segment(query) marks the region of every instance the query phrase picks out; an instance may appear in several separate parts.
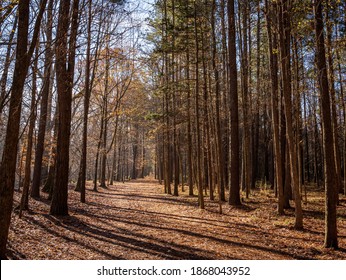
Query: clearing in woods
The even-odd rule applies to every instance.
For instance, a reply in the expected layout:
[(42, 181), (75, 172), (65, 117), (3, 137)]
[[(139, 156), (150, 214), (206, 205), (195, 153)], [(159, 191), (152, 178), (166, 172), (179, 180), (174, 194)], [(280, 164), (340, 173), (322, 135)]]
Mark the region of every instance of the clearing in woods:
[[(92, 186), (88, 185), (87, 204), (79, 203), (79, 193), (74, 192), (72, 186), (69, 191), (70, 217), (56, 217), (49, 215), (49, 201), (45, 198), (30, 201), (31, 208), (20, 220), (17, 212), (13, 214), (9, 237), (10, 258), (15, 259), (346, 259), (346, 200), (342, 196), (338, 210), (338, 225), (340, 250), (323, 249), (324, 231), (324, 192), (308, 192), (308, 203), (304, 205), (304, 231), (293, 230), (294, 210), (286, 211), (286, 216), (277, 216), (276, 211), (276, 201), (271, 191), (265, 190), (258, 190), (252, 193), (250, 199), (245, 200), (241, 208), (235, 208), (223, 203), (223, 215), (218, 214), (218, 202), (212, 202), (206, 197), (206, 210), (198, 210), (197, 197), (188, 197), (186, 192), (177, 197), (163, 194), (163, 187), (152, 180), (138, 180), (115, 184), (107, 189), (99, 189), (98, 193), (90, 191)], [(15, 193), (15, 205), (18, 204), (19, 193)]]

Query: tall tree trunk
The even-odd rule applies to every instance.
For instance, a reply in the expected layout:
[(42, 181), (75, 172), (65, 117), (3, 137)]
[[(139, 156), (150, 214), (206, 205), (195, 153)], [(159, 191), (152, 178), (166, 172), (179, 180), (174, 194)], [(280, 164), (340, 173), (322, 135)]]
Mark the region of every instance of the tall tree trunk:
[[(24, 179), (23, 184), (23, 191), (20, 203), (20, 211), (19, 215), (21, 218), (22, 210), (28, 210), (29, 206), (28, 203), (29, 189), (31, 178), (31, 172), (32, 152), (33, 140), (34, 130), (36, 118), (36, 102), (37, 80), (37, 70), (38, 63), (36, 59), (32, 68), (32, 89), (30, 111), (29, 124), (27, 138), (27, 148), (26, 152), (25, 171)], [(38, 57), (38, 46), (35, 53)]]
[(195, 77), (195, 96), (196, 130), (196, 167), (197, 177), (198, 197), (199, 207), (204, 210), (204, 201), (202, 181), (201, 166), (201, 139), (199, 127), (200, 120), (199, 107), (199, 47), (198, 32), (197, 25), (198, 27), (197, 6), (197, 1), (195, 0), (194, 3), (194, 26), (196, 54)]
[[(164, 179), (165, 193), (172, 194), (171, 187), (171, 175), (170, 177), (171, 169), (170, 171), (171, 164), (170, 141), (170, 131), (169, 108), (169, 65), (168, 50), (165, 46), (164, 57), (164, 69), (165, 73), (164, 86), (164, 102), (163, 106), (165, 118), (164, 116), (164, 125)], [(164, 0), (164, 16), (163, 23), (164, 21), (163, 28), (163, 35), (167, 43), (168, 39), (168, 25), (167, 4), (167, 0)]]
[[(209, 188), (210, 190), (210, 196), (212, 201), (214, 199), (213, 188), (211, 181), (213, 176), (211, 166), (210, 139), (209, 124), (210, 120), (209, 111), (209, 97), (210, 93), (208, 91), (208, 78), (207, 71), (209, 72), (209, 69), (207, 70), (207, 64), (206, 51), (207, 45), (205, 41), (208, 33), (205, 31), (207, 28), (203, 20), (201, 28), (201, 37), (202, 35), (201, 43), (201, 51), (203, 86), (203, 94), (202, 105), (203, 111), (202, 124), (202, 145), (203, 169), (203, 180), (202, 180), (205, 193), (206, 195)], [(208, 9), (205, 1), (203, 2), (204, 9)]]
[(88, 21), (87, 30), (88, 34), (87, 41), (86, 60), (85, 71), (85, 78), (84, 101), (83, 122), (82, 145), (82, 149), (80, 167), (78, 180), (76, 190), (81, 192), (81, 195), (80, 199), (82, 203), (85, 203), (85, 198), (86, 190), (85, 183), (86, 179), (86, 175), (87, 145), (87, 138), (88, 122), (88, 118), (90, 99), (91, 92), (90, 81), (90, 66), (91, 44), (91, 35), (92, 13), (92, 4), (91, 0), (88, 0)]
[(242, 33), (243, 37), (242, 44), (243, 42), (243, 47), (241, 63), (242, 71), (242, 94), (243, 116), (243, 122), (244, 126), (243, 130), (244, 144), (243, 150), (244, 149), (243, 157), (244, 165), (244, 183), (246, 194), (246, 198), (249, 198), (250, 189), (251, 185), (251, 152), (250, 131), (250, 127), (251, 119), (249, 111), (249, 72), (248, 49), (248, 26), (249, 8), (248, 1), (242, 1), (241, 7), (242, 13)]
[(279, 15), (280, 42), (281, 60), (284, 103), (286, 122), (286, 132), (288, 145), (290, 168), (291, 178), (291, 182), (293, 186), (295, 202), (295, 229), (303, 229), (303, 220), (300, 191), (299, 188), (297, 161), (298, 157), (294, 140), (293, 129), (292, 111), (291, 88), (290, 52), (290, 9), (288, 0), (281, 0), (279, 7), (280, 12)]
[(172, 0), (171, 4), (172, 6), (172, 43), (172, 62), (171, 67), (172, 67), (171, 71), (172, 75), (172, 100), (173, 122), (173, 162), (174, 176), (174, 180), (173, 195), (178, 197), (179, 175), (179, 156), (178, 141), (177, 137), (178, 137), (176, 117), (177, 112), (176, 111), (176, 102), (177, 104), (176, 97), (177, 92), (176, 89), (176, 69), (175, 65), (178, 64), (177, 59), (175, 53), (176, 52), (175, 47), (175, 36), (176, 32), (175, 27), (175, 0)]
[(339, 49), (336, 49), (336, 54), (338, 69), (338, 78), (340, 86), (340, 97), (343, 111), (344, 131), (344, 136), (343, 155), (344, 163), (343, 161), (344, 181), (343, 187), (344, 191), (344, 195), (346, 195), (346, 102), (344, 98), (344, 90), (342, 82), (342, 69), (340, 59), (340, 53)]
[[(217, 168), (218, 166), (217, 174), (218, 178), (217, 180), (219, 200), (220, 207), (219, 210), (220, 214), (222, 211), (221, 204), (224, 199), (224, 178), (223, 174), (224, 170), (224, 159), (222, 145), (222, 134), (221, 130), (220, 109), (220, 86), (219, 73), (217, 63), (217, 53), (215, 23), (216, 4), (216, 0), (213, 0), (212, 7), (211, 17), (212, 37), (212, 65), (214, 74), (215, 84), (215, 106), (216, 118), (215, 122), (216, 128), (216, 141), (217, 145), (216, 149), (217, 153)], [(223, 195), (221, 194), (223, 189)]]
[(334, 154), (333, 147), (330, 143), (333, 143), (333, 126), (331, 116), (331, 107), (329, 93), (328, 77), (325, 53), (324, 36), (323, 31), (324, 27), (322, 11), (322, 0), (314, 0), (315, 29), (316, 35), (316, 56), (318, 75), (317, 74), (319, 85), (322, 115), (323, 137), (323, 142), (325, 182), (326, 201), (325, 220), (325, 241), (324, 246), (328, 248), (338, 248), (337, 230), (336, 195), (336, 175)]
[[(339, 191), (342, 190), (341, 169), (341, 160), (338, 142), (338, 128), (336, 102), (336, 95), (334, 83), (335, 79), (334, 67), (333, 63), (332, 40), (332, 23), (330, 22), (328, 10), (326, 13), (327, 26), (326, 31), (327, 29), (327, 46), (328, 68), (328, 72), (330, 91), (331, 105), (332, 129), (334, 155), (336, 176), (335, 180), (336, 186), (336, 191), (337, 189), (336, 196), (337, 202), (339, 202)], [(327, 6), (329, 3), (327, 0)]]
[(48, 103), (50, 88), (50, 84), (53, 55), (52, 48), (52, 35), (53, 13), (53, 7), (55, 0), (50, 0), (48, 4), (47, 25), (47, 40), (45, 53), (44, 80), (40, 108), (39, 126), (35, 157), (34, 169), (32, 185), (31, 192), (31, 197), (36, 198), (40, 198), (40, 189), (42, 166), (42, 162), (44, 150), (47, 119)]
[[(82, 145), (82, 151), (80, 164), (79, 171), (79, 175), (77, 183), (75, 190), (81, 192), (81, 202), (84, 203), (85, 201), (86, 185), (87, 153), (87, 144), (88, 122), (89, 108), (91, 92), (92, 90), (99, 59), (98, 58), (100, 53), (101, 25), (100, 23), (98, 29), (94, 55), (95, 58), (92, 67), (92, 72), (90, 68), (91, 66), (91, 44), (92, 28), (91, 30), (93, 20), (92, 15), (92, 1), (88, 0), (88, 23), (87, 30), (88, 28), (87, 47), (86, 57), (85, 74), (85, 84), (84, 101), (83, 122)], [(102, 21), (103, 19), (103, 11), (101, 11), (99, 20)]]
[(110, 61), (109, 48), (108, 43), (107, 41), (106, 52), (106, 56), (105, 83), (104, 93), (103, 100), (103, 114), (102, 119), (103, 117), (102, 138), (101, 160), (101, 166), (100, 183), (100, 187), (104, 188), (108, 187), (106, 185), (106, 174), (107, 152), (107, 143), (108, 121), (108, 99), (107, 101), (109, 90), (109, 79)]
[(278, 192), (278, 212), (280, 215), (284, 214), (284, 193), (283, 186), (282, 165), (280, 141), (280, 134), (279, 127), (280, 129), (279, 116), (279, 104), (278, 100), (279, 96), (278, 87), (278, 61), (277, 54), (272, 50), (277, 49), (277, 41), (276, 34), (273, 35), (271, 25), (272, 27), (273, 16), (276, 9), (275, 6), (271, 9), (268, 4), (268, 1), (266, 0), (265, 4), (266, 6), (266, 16), (267, 28), (269, 47), (268, 52), (269, 50), (271, 85), (271, 95), (272, 117), (273, 140), (274, 144), (274, 153), (275, 157), (274, 160), (275, 164), (276, 184)]
[(187, 50), (186, 51), (186, 58), (187, 62), (186, 71), (186, 77), (188, 85), (187, 94), (188, 92), (187, 101), (187, 109), (188, 125), (187, 130), (188, 150), (187, 158), (188, 170), (188, 175), (189, 195), (193, 196), (193, 176), (192, 155), (192, 137), (191, 132), (192, 134), (191, 123), (191, 108), (190, 110), (191, 104), (191, 96), (190, 75), (190, 57), (189, 48), (190, 47), (186, 46)]
[[(226, 113), (229, 109), (229, 102), (228, 98), (229, 92), (229, 78), (228, 51), (226, 29), (225, 4), (225, 0), (221, 0), (220, 3), (221, 30), (222, 52), (222, 79), (223, 87), (220, 93), (222, 102), (221, 107)], [(222, 144), (222, 151), (224, 159), (223, 169), (223, 173), (224, 183), (221, 187), (221, 195), (222, 201), (226, 201), (225, 189), (228, 185), (229, 177), (229, 142), (230, 138), (229, 134), (229, 117), (227, 113), (224, 118), (221, 118)]]
[(229, 196), (229, 205), (241, 205), (240, 196), (239, 173), (239, 128), (238, 105), (237, 65), (236, 62), (236, 38), (235, 23), (234, 0), (228, 0), (228, 43), (229, 65), (229, 106), (230, 130), (229, 157), (230, 161), (229, 172), (229, 185), (230, 189)]
[(58, 115), (59, 123), (58, 128), (57, 147), (56, 176), (51, 205), (50, 214), (55, 215), (68, 215), (68, 207), (67, 203), (68, 193), (69, 163), (69, 146), (70, 138), (71, 116), (72, 92), (74, 73), (76, 42), (78, 28), (79, 12), (79, 0), (74, 0), (72, 8), (71, 30), (69, 40), (68, 39), (70, 20), (69, 16), (70, 12), (70, 1), (60, 1), (59, 18), (57, 30), (56, 55), (56, 75), (57, 83), (58, 105)]
[(16, 58), (9, 109), (9, 115), (12, 117), (8, 120), (3, 154), (0, 166), (0, 178), (4, 178), (0, 182), (0, 223), (1, 227), (0, 232), (0, 259), (6, 259), (6, 247), (13, 203), (13, 196), (15, 179), (16, 159), (17, 155), (19, 131), (21, 112), (21, 105), (24, 85), (29, 65), (30, 59), (34, 51), (39, 33), (41, 21), (47, 0), (41, 1), (40, 10), (36, 19), (31, 44), (29, 50), (27, 49), (28, 43), (29, 13), (30, 14), (30, 0), (21, 0), (18, 4), (18, 28), (17, 37), (18, 39), (16, 51)]
[(251, 189), (255, 189), (256, 185), (256, 181), (258, 174), (258, 162), (259, 130), (259, 112), (260, 106), (261, 84), (260, 76), (261, 58), (260, 59), (261, 52), (260, 48), (261, 40), (261, 18), (260, 14), (261, 6), (261, 0), (258, 0), (257, 5), (257, 16), (256, 47), (256, 95), (257, 93), (256, 102), (256, 107), (255, 105), (256, 110), (252, 124), (252, 180)]

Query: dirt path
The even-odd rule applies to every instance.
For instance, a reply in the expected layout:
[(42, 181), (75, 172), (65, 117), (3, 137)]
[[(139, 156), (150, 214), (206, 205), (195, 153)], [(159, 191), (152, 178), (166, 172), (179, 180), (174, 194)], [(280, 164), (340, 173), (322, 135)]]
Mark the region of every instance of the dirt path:
[(12, 257), (18, 259), (346, 259), (346, 221), (345, 200), (340, 208), (341, 216), (339, 220), (340, 245), (342, 249), (338, 251), (323, 249), (323, 212), (306, 209), (305, 231), (294, 231), (291, 225), (294, 219), (292, 210), (287, 216), (282, 217), (276, 216), (274, 198), (268, 195), (262, 200), (263, 193), (258, 193), (240, 209), (232, 208), (224, 204), (224, 214), (219, 216), (217, 203), (206, 200), (206, 210), (198, 210), (196, 197), (181, 196), (177, 197), (162, 194), (162, 187), (153, 182), (144, 180), (120, 183), (96, 193), (88, 191), (86, 204), (81, 204), (78, 200), (78, 194), (71, 190), (69, 196), (70, 216), (58, 218), (49, 215), (49, 202), (44, 199), (40, 201), (31, 201), (32, 210), (19, 219), (17, 214), (14, 214), (9, 237), (9, 245)]

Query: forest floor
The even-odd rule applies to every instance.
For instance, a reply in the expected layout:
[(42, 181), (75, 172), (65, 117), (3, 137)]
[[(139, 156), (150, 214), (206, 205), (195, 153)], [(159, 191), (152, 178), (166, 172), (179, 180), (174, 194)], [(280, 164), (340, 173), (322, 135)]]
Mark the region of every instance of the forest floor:
[[(205, 210), (199, 210), (196, 197), (188, 197), (186, 190), (177, 197), (163, 194), (163, 187), (152, 180), (136, 180), (123, 183), (117, 183), (107, 189), (99, 189), (99, 193), (91, 191), (91, 185), (87, 186), (87, 203), (83, 204), (79, 202), (79, 194), (74, 191), (71, 185), (69, 192), (69, 217), (56, 217), (49, 215), (49, 202), (44, 194), (40, 200), (30, 200), (31, 211), (25, 212), (20, 220), (17, 211), (12, 216), (8, 247), (10, 251), (9, 257), (13, 259), (346, 259), (346, 198), (342, 195), (338, 209), (339, 250), (325, 249), (323, 245), (324, 237), (324, 194), (315, 190), (308, 191), (308, 203), (303, 205), (304, 213), (304, 230), (300, 231), (294, 230), (294, 210), (286, 210), (286, 216), (277, 216), (276, 211), (276, 199), (270, 190), (255, 190), (248, 199), (243, 200), (243, 206), (239, 208), (231, 207), (224, 203), (222, 216), (218, 212), (218, 203), (205, 198)], [(16, 192), (14, 205), (18, 204), (20, 193)]]

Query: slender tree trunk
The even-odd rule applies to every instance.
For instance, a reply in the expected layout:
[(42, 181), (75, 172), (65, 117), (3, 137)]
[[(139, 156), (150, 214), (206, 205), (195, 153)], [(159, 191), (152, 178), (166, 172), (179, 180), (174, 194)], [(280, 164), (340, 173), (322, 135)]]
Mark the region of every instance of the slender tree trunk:
[(230, 130), (229, 157), (230, 161), (229, 174), (229, 185), (230, 189), (229, 196), (229, 205), (241, 205), (240, 196), (239, 173), (239, 128), (238, 105), (237, 65), (236, 62), (236, 38), (235, 23), (234, 0), (228, 0), (228, 27), (229, 25), (228, 34), (229, 73), (229, 106)]
[[(221, 0), (220, 3), (221, 30), (222, 52), (222, 79), (223, 87), (220, 93), (221, 94), (220, 103), (222, 99), (221, 107), (226, 113), (229, 108), (229, 102), (228, 98), (229, 92), (229, 80), (228, 53), (226, 29), (225, 4), (225, 0)], [(229, 177), (229, 139), (230, 141), (229, 132), (229, 117), (227, 113), (225, 118), (221, 118), (222, 144), (222, 153), (224, 158), (223, 171), (223, 178), (224, 183), (221, 187), (221, 195), (222, 201), (226, 201), (225, 189), (228, 185)]]
[(57, 107), (52, 122), (53, 124), (54, 122), (53, 129), (53, 135), (51, 141), (51, 148), (49, 153), (50, 155), (48, 166), (49, 167), (46, 181), (42, 189), (43, 192), (49, 193), (49, 195), (48, 199), (51, 200), (52, 198), (53, 189), (55, 182), (56, 159), (56, 143), (57, 139), (58, 121), (58, 112)]
[(15, 179), (16, 159), (17, 155), (19, 131), (21, 112), (21, 106), (23, 91), (25, 80), (28, 70), (30, 59), (34, 51), (39, 33), (41, 21), (47, 0), (41, 1), (40, 10), (36, 18), (32, 40), (29, 50), (27, 49), (28, 41), (29, 16), (30, 12), (30, 1), (26, 0), (20, 0), (18, 4), (18, 28), (17, 37), (18, 39), (16, 51), (16, 58), (12, 88), (12, 92), (10, 97), (9, 114), (11, 117), (8, 121), (7, 126), (4, 149), (0, 166), (0, 178), (4, 178), (0, 182), (0, 223), (1, 227), (0, 232), (0, 259), (6, 259), (6, 246), (12, 210)]
[(52, 47), (52, 34), (53, 14), (53, 10), (54, 0), (50, 0), (48, 4), (47, 36), (46, 51), (45, 55), (44, 78), (40, 108), (39, 126), (35, 157), (34, 169), (32, 186), (31, 191), (31, 197), (36, 198), (40, 198), (40, 188), (42, 168), (42, 162), (44, 150), (47, 119), (48, 103), (50, 88), (50, 84), (52, 65), (53, 56)]
[(297, 161), (298, 158), (294, 140), (293, 129), (292, 111), (291, 88), (290, 51), (290, 19), (289, 15), (290, 11), (288, 0), (281, 0), (279, 7), (280, 11), (279, 16), (280, 40), (280, 44), (282, 73), (284, 104), (286, 123), (286, 132), (288, 144), (289, 157), (291, 178), (291, 182), (293, 186), (295, 202), (295, 229), (303, 229), (303, 220), (300, 191), (299, 188)]
[(109, 179), (109, 185), (113, 185), (114, 175), (116, 168), (117, 150), (117, 138), (118, 126), (119, 116), (117, 113), (116, 118), (115, 127), (114, 136), (114, 140), (113, 157), (112, 166)]
[[(169, 66), (168, 49), (165, 49), (164, 56), (164, 69), (165, 73), (164, 86), (164, 112), (165, 116), (164, 121), (165, 119), (164, 130), (164, 180), (165, 190), (168, 194), (172, 194), (171, 187), (171, 178), (170, 174), (171, 170), (170, 171), (171, 164), (170, 141), (170, 131), (169, 108)], [(166, 43), (168, 40), (168, 28), (167, 5), (167, 0), (164, 0), (164, 18), (163, 31)]]
[(336, 172), (333, 145), (329, 145), (333, 142), (333, 126), (331, 116), (331, 107), (329, 93), (328, 77), (325, 53), (324, 36), (323, 32), (324, 26), (322, 12), (322, 0), (314, 0), (315, 29), (316, 35), (316, 56), (318, 75), (317, 74), (321, 99), (323, 133), (323, 142), (325, 182), (326, 201), (325, 222), (325, 241), (324, 246), (328, 248), (338, 248), (337, 230), (336, 195)]
[(278, 99), (279, 95), (278, 88), (278, 61), (277, 54), (272, 50), (277, 48), (277, 42), (276, 35), (272, 33), (272, 24), (275, 7), (273, 9), (269, 8), (268, 1), (266, 0), (266, 17), (268, 37), (269, 47), (268, 51), (269, 51), (271, 83), (271, 95), (272, 117), (272, 126), (273, 132), (274, 152), (275, 158), (274, 160), (275, 164), (276, 184), (278, 192), (278, 212), (280, 215), (284, 214), (284, 191), (283, 187), (282, 164), (280, 143), (279, 118), (279, 104)]
[(343, 111), (344, 131), (344, 138), (343, 155), (344, 163), (343, 161), (344, 177), (344, 182), (343, 187), (344, 191), (344, 195), (346, 195), (346, 102), (344, 98), (344, 90), (342, 82), (342, 69), (340, 61), (340, 54), (339, 49), (336, 49), (336, 54), (338, 69), (338, 78), (340, 86), (340, 97)]
[[(5, 61), (0, 82), (0, 121), (2, 117), (2, 113), (5, 106), (10, 92), (6, 90), (8, 75), (11, 59), (12, 48), (12, 44), (15, 33), (16, 32), (11, 32), (8, 42), (9, 43), (7, 48)], [(18, 22), (18, 16), (16, 16), (13, 25), (12, 30), (16, 30)]]
[[(32, 68), (32, 89), (30, 111), (29, 124), (27, 138), (27, 148), (26, 152), (25, 171), (24, 179), (23, 184), (23, 191), (20, 204), (20, 211), (19, 215), (21, 218), (22, 210), (29, 210), (28, 198), (29, 194), (29, 189), (31, 178), (31, 171), (32, 151), (33, 141), (34, 129), (36, 118), (36, 102), (37, 80), (37, 66), (38, 64), (36, 59)], [(36, 58), (38, 55), (38, 47), (36, 50)]]
[(191, 120), (191, 108), (190, 110), (191, 104), (191, 97), (190, 76), (190, 61), (189, 48), (187, 45), (186, 56), (187, 63), (186, 70), (186, 77), (188, 85), (188, 90), (187, 88), (188, 93), (187, 100), (187, 108), (188, 126), (187, 130), (188, 150), (187, 160), (188, 168), (188, 175), (189, 195), (193, 196), (193, 176), (192, 155), (192, 151)]
[[(207, 27), (204, 21), (202, 21), (201, 26), (201, 50), (202, 72), (203, 82), (202, 87), (203, 91), (202, 108), (203, 115), (201, 119), (202, 119), (202, 159), (203, 165), (202, 170), (205, 170), (202, 174), (203, 179), (202, 179), (204, 191), (206, 195), (209, 188), (212, 201), (214, 199), (213, 188), (211, 181), (213, 176), (211, 167), (210, 140), (209, 125), (210, 119), (209, 112), (209, 97), (210, 93), (208, 91), (208, 77), (207, 72), (209, 72), (209, 68), (207, 71), (207, 67), (206, 48), (207, 48), (206, 39), (208, 33), (206, 31)], [(205, 0), (203, 4), (206, 10), (208, 9)]]
[(242, 25), (243, 33), (242, 31), (243, 38), (242, 43), (243, 41), (242, 64), (241, 62), (242, 72), (242, 95), (243, 103), (242, 101), (243, 109), (243, 120), (244, 126), (243, 130), (244, 138), (244, 145), (243, 149), (244, 151), (243, 155), (244, 167), (244, 183), (246, 194), (246, 198), (249, 198), (250, 189), (251, 185), (251, 156), (250, 125), (251, 119), (249, 111), (249, 72), (248, 49), (248, 34), (247, 29), (249, 12), (248, 9), (248, 1), (243, 1), (241, 6), (242, 12)]
[(105, 84), (103, 100), (103, 114), (102, 119), (103, 117), (102, 138), (101, 160), (101, 166), (100, 183), (100, 187), (104, 188), (108, 187), (106, 185), (106, 173), (107, 151), (107, 143), (108, 121), (108, 102), (107, 97), (108, 99), (109, 85), (109, 76), (110, 64), (109, 47), (107, 42), (106, 51), (106, 58)]
[(70, 1), (60, 1), (59, 19), (57, 31), (56, 54), (56, 71), (58, 102), (58, 116), (59, 120), (57, 140), (57, 150), (56, 173), (55, 185), (54, 185), (51, 205), (50, 214), (55, 215), (68, 215), (68, 207), (67, 203), (68, 193), (69, 165), (69, 145), (70, 139), (71, 117), (72, 91), (73, 84), (76, 44), (76, 40), (78, 28), (79, 10), (79, 0), (73, 0), (72, 11), (71, 30), (69, 42), (67, 36), (69, 28), (70, 22), (69, 16), (70, 12)]
[[(93, 191), (97, 191), (97, 178), (99, 163), (99, 158), (101, 145), (102, 141), (103, 129), (103, 123), (104, 119), (102, 118), (101, 117), (100, 133), (98, 141), (97, 150), (95, 160), (94, 176), (94, 180), (93, 185), (94, 183)], [(103, 117), (103, 110), (101, 113)]]
[[(86, 180), (87, 158), (87, 143), (88, 121), (90, 98), (97, 67), (98, 65), (98, 60), (100, 44), (101, 32), (101, 23), (99, 26), (95, 47), (95, 51), (94, 54), (95, 58), (92, 67), (92, 72), (90, 68), (91, 66), (91, 40), (92, 32), (91, 28), (93, 19), (92, 16), (92, 1), (88, 0), (88, 23), (87, 27), (88, 31), (87, 44), (86, 58), (85, 73), (85, 84), (84, 101), (83, 122), (82, 145), (82, 151), (78, 179), (75, 191), (81, 191), (81, 202), (84, 203), (85, 202), (86, 188)], [(99, 20), (102, 21), (103, 19), (103, 11), (101, 11)]]
[(216, 0), (213, 0), (212, 7), (211, 17), (212, 37), (212, 65), (214, 74), (215, 84), (215, 108), (216, 118), (215, 122), (216, 128), (216, 138), (217, 148), (216, 146), (217, 155), (216, 157), (218, 162), (217, 163), (218, 170), (217, 171), (218, 178), (217, 180), (219, 200), (219, 211), (221, 215), (222, 211), (221, 205), (223, 200), (225, 200), (224, 195), (224, 191), (222, 196), (222, 190), (224, 190), (224, 178), (223, 174), (224, 170), (224, 159), (222, 145), (222, 137), (220, 115), (220, 88), (219, 73), (217, 63), (217, 58), (216, 39), (215, 22), (216, 4)]
[(261, 59), (260, 57), (261, 53), (260, 49), (261, 39), (261, 17), (260, 13), (261, 5), (261, 0), (258, 0), (257, 5), (257, 17), (256, 48), (257, 48), (256, 55), (256, 95), (257, 93), (256, 99), (256, 103), (255, 108), (256, 110), (252, 124), (252, 148), (253, 146), (252, 153), (252, 184), (250, 188), (255, 189), (256, 185), (256, 181), (258, 176), (258, 165), (259, 165), (258, 161), (259, 133), (259, 112), (260, 106), (261, 84), (260, 75)]
[(139, 137), (139, 127), (136, 123), (133, 127), (133, 128), (135, 131), (134, 142), (132, 145), (132, 171), (131, 178), (133, 179), (137, 179), (138, 175), (137, 169), (138, 167), (138, 155)]
[(335, 180), (336, 186), (336, 191), (337, 189), (336, 196), (337, 202), (339, 202), (339, 191), (342, 190), (341, 167), (341, 160), (338, 142), (338, 128), (336, 102), (336, 95), (334, 83), (335, 79), (334, 67), (333, 63), (332, 42), (332, 27), (329, 18), (328, 10), (326, 13), (327, 26), (326, 31), (327, 29), (327, 46), (328, 68), (328, 72), (330, 91), (331, 105), (332, 129), (334, 155), (336, 176)]
[(200, 209), (204, 209), (204, 201), (202, 181), (201, 166), (201, 139), (199, 127), (200, 120), (199, 105), (199, 47), (198, 32), (197, 28), (198, 24), (197, 9), (197, 4), (196, 0), (194, 2), (194, 26), (196, 54), (195, 77), (195, 96), (196, 130), (196, 163), (197, 178), (198, 196), (198, 200)]

